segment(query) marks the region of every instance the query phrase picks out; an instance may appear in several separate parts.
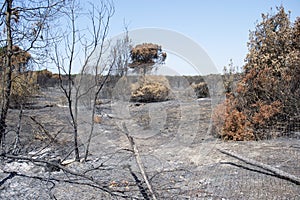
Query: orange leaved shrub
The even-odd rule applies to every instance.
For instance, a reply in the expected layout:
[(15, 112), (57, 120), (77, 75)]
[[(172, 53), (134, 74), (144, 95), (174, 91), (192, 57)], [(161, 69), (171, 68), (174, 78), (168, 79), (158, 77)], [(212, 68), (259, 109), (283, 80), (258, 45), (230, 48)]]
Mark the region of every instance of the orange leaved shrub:
[(244, 112), (238, 110), (237, 107), (236, 100), (233, 95), (228, 95), (228, 97), (223, 104), (218, 105), (214, 110), (212, 117), (213, 126), (213, 130), (215, 134), (216, 134), (221, 138), (225, 140), (234, 140), (238, 141), (247, 140), (252, 140), (255, 138), (251, 124)]
[[(291, 120), (295, 120), (299, 118), (300, 112), (300, 75), (300, 50), (299, 43), (300, 17), (296, 21), (292, 26), (289, 20), (289, 14), (285, 13), (284, 8), (280, 7), (275, 15), (262, 15), (263, 21), (257, 25), (256, 30), (250, 33), (249, 52), (246, 58), (246, 63), (243, 68), (243, 72), (238, 83), (236, 89), (232, 92), (228, 90), (227, 97), (223, 104), (216, 107), (213, 116), (213, 125), (215, 134), (226, 140), (254, 140), (265, 139), (280, 135), (281, 128), (290, 126)], [(285, 128), (282, 130), (289, 130)]]

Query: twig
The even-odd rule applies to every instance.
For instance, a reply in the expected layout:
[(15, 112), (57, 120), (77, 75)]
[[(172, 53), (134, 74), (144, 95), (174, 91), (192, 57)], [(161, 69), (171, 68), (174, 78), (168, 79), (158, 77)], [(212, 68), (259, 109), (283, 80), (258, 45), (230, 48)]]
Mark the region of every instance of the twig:
[(245, 163), (254, 166), (258, 167), (272, 173), (274, 176), (282, 179), (287, 180), (298, 185), (300, 185), (300, 178), (288, 173), (278, 169), (266, 164), (253, 160), (231, 152), (224, 150), (219, 149), (217, 150), (224, 154), (232, 157), (244, 162)]
[[(53, 184), (53, 181), (62, 182), (79, 185), (83, 185), (91, 187), (97, 189), (103, 190), (103, 187), (98, 183), (92, 182), (94, 183), (84, 182), (79, 180), (63, 179), (56, 178), (52, 177), (43, 177), (39, 176), (22, 174), (18, 172), (3, 172), (5, 173), (9, 173), (10, 175), (11, 176), (7, 177), (9, 179), (14, 177), (17, 176), (29, 178), (41, 180), (41, 181), (52, 182)], [(127, 195), (123, 194), (125, 192), (121, 191), (112, 191), (108, 190), (110, 192), (104, 191), (105, 192), (106, 192), (113, 196), (117, 196), (128, 199), (130, 198), (132, 199), (136, 199), (138, 198), (133, 198)], [(6, 181), (5, 179), (4, 181)], [(118, 194), (116, 193), (118, 192)]]
[(49, 130), (46, 130), (44, 126), (34, 118), (35, 117), (30, 116), (30, 119), (36, 123), (43, 131), (51, 141), (54, 141), (54, 139), (48, 131)]
[(133, 153), (135, 157), (136, 161), (142, 176), (152, 197), (154, 200), (158, 200), (157, 199), (150, 183), (146, 173), (140, 156), (139, 151), (134, 141), (133, 136), (132, 138), (129, 134), (129, 132), (124, 122), (122, 124), (125, 134), (127, 137), (133, 151)]
[(150, 200), (149, 196), (146, 191), (142, 184), (142, 183), (137, 176), (132, 170), (130, 166), (127, 166), (130, 172), (130, 173), (134, 179), (137, 185), (137, 188), (138, 186), (140, 192), (145, 200)]
[(77, 176), (82, 177), (89, 180), (93, 181), (93, 178), (82, 174), (71, 170), (58, 163), (45, 160), (40, 159), (36, 159), (29, 157), (22, 156), (18, 156), (7, 154), (3, 154), (2, 157), (4, 157), (17, 160), (25, 160), (29, 161), (33, 163), (44, 163), (48, 165), (52, 165), (52, 166), (60, 169), (70, 174)]
[(74, 175), (75, 176), (80, 177), (84, 179), (93, 182), (91, 183), (98, 185), (93, 187), (96, 187), (101, 190), (113, 196), (116, 196), (127, 197), (126, 195), (118, 194), (121, 192), (122, 194), (122, 191), (111, 191), (108, 187), (108, 186), (103, 185), (95, 181), (93, 177), (91, 176), (86, 175), (82, 173), (71, 170), (65, 167), (59, 163), (45, 160), (39, 159), (34, 159), (29, 157), (21, 156), (17, 156), (9, 154), (1, 154), (0, 156), (3, 157), (12, 159), (17, 160), (24, 160), (29, 161), (33, 163), (43, 163), (49, 165), (47, 166), (52, 166), (63, 171), (68, 174)]
[(36, 110), (52, 107), (54, 107), (54, 105), (50, 104), (46, 104), (48, 105), (34, 106), (25, 106), (24, 109), (32, 110)]
[(0, 181), (0, 186), (1, 186), (8, 180), (13, 178), (17, 173), (15, 172), (10, 172), (9, 175)]
[(13, 151), (13, 153), (17, 153), (19, 141), (21, 140), (19, 138), (20, 134), (21, 126), (23, 111), (23, 107), (21, 104), (19, 115), (19, 121), (18, 121), (16, 134), (14, 146)]
[(54, 140), (51, 140), (44, 146), (39, 150), (32, 155), (31, 154), (32, 157), (38, 155), (44, 150), (50, 146), (53, 142), (55, 142), (56, 137), (63, 131), (64, 127), (63, 127), (54, 135), (53, 139), (54, 137)]

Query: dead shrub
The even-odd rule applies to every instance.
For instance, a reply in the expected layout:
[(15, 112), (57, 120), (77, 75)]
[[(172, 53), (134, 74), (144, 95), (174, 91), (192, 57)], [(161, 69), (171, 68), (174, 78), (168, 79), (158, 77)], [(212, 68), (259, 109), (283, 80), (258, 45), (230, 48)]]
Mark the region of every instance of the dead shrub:
[(10, 98), (10, 106), (14, 108), (18, 108), (22, 105), (30, 104), (33, 96), (39, 94), (39, 88), (36, 82), (36, 80), (34, 76), (33, 75), (32, 77), (30, 73), (26, 73), (22, 74), (13, 74), (12, 83), (11, 93)]
[(228, 65), (229, 66), (224, 66), (223, 71), (223, 76), (222, 74), (224, 89), (225, 89), (225, 93), (230, 93), (235, 91), (240, 77), (240, 71), (239, 67), (234, 65), (232, 59), (231, 59)]
[(245, 141), (266, 139), (272, 137), (272, 133), (269, 131), (265, 130), (276, 123), (276, 116), (281, 114), (282, 110), (282, 106), (281, 102), (277, 101), (267, 104), (264, 102), (259, 102), (252, 105), (250, 110), (244, 107), (241, 108), (240, 104), (238, 101), (238, 99), (231, 94), (228, 94), (226, 99), (223, 104), (218, 105), (214, 110), (212, 117), (213, 125), (213, 133), (219, 137), (225, 140)]
[[(290, 23), (288, 15), (281, 6), (276, 15), (263, 15), (263, 21), (257, 25), (256, 30), (250, 33), (249, 51), (244, 67), (235, 91), (227, 91), (227, 98), (223, 104), (218, 106), (214, 112), (213, 116), (214, 130), (219, 137), (229, 140), (252, 140), (267, 139), (277, 135), (272, 135), (272, 131), (277, 132), (283, 126), (288, 127), (291, 122), (286, 119), (295, 119), (299, 117), (299, 96), (300, 86), (299, 82), (300, 60), (299, 61), (300, 50), (296, 45), (292, 45), (297, 35), (297, 30), (300, 30), (300, 18), (297, 19), (294, 28)], [(278, 123), (282, 126), (277, 128)]]
[(156, 44), (148, 43), (142, 43), (144, 44), (139, 44), (130, 50), (131, 63), (129, 65), (130, 68), (134, 69), (134, 71), (138, 72), (142, 72), (143, 75), (147, 74), (146, 73), (151, 71), (155, 66), (155, 64), (163, 64), (167, 56), (166, 52), (163, 52), (161, 46)]
[(131, 85), (131, 101), (144, 102), (156, 102), (165, 101), (169, 99), (170, 91), (170, 86), (168, 81), (165, 77), (161, 76), (144, 76), (136, 83)]
[(228, 95), (228, 97), (223, 104), (218, 105), (214, 110), (212, 117), (213, 125), (213, 133), (217, 135), (219, 137), (225, 140), (233, 140), (237, 141), (248, 140), (252, 140), (255, 138), (251, 124), (246, 115), (242, 112), (238, 110), (236, 106), (236, 102), (233, 96), (232, 95)]
[(51, 81), (52, 76), (52, 72), (51, 72), (46, 69), (40, 71), (36, 71), (34, 72), (37, 80), (37, 84), (38, 82), (39, 86), (44, 87), (46, 87), (49, 82), (50, 81)]
[(207, 84), (205, 82), (201, 82), (197, 84), (193, 83), (191, 86), (193, 89), (195, 93), (197, 98), (204, 98), (209, 97), (209, 90)]

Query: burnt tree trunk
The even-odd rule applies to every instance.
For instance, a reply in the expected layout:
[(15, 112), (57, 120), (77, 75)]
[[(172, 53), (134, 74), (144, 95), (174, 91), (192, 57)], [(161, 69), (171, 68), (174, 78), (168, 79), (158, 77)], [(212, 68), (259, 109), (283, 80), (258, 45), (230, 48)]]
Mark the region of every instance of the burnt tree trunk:
[(0, 140), (2, 144), (3, 140), (2, 142), (6, 129), (6, 119), (9, 107), (12, 83), (12, 44), (11, 22), (12, 12), (12, 1), (14, 0), (6, 0), (6, 21), (5, 19), (7, 34), (7, 46), (5, 58), (5, 68), (3, 71), (3, 89), (4, 87), (3, 94), (4, 92), (3, 97), (1, 108), (0, 125)]

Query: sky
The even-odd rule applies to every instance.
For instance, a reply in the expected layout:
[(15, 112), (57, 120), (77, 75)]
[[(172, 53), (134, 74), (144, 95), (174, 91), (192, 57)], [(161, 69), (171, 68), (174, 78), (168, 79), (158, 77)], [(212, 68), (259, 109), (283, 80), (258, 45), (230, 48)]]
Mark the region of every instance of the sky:
[[(127, 26), (129, 31), (147, 28), (155, 28), (172, 31), (182, 35), (190, 39), (202, 48), (206, 53), (214, 64), (218, 71), (222, 72), (223, 67), (229, 64), (231, 58), (234, 64), (239, 67), (243, 66), (245, 57), (247, 53), (247, 44), (249, 36), (249, 30), (254, 30), (257, 23), (261, 21), (261, 13), (274, 13), (277, 6), (283, 5), (286, 10), (291, 12), (291, 20), (294, 21), (297, 16), (300, 16), (300, 0), (208, 0), (150, 0), (114, 0), (115, 12), (110, 25), (110, 37), (114, 37), (124, 31), (124, 21)], [(192, 75), (200, 72), (194, 70), (190, 61), (171, 51), (167, 51), (168, 55), (165, 65), (178, 74), (185, 74)], [(182, 44), (182, 41), (177, 42)]]

